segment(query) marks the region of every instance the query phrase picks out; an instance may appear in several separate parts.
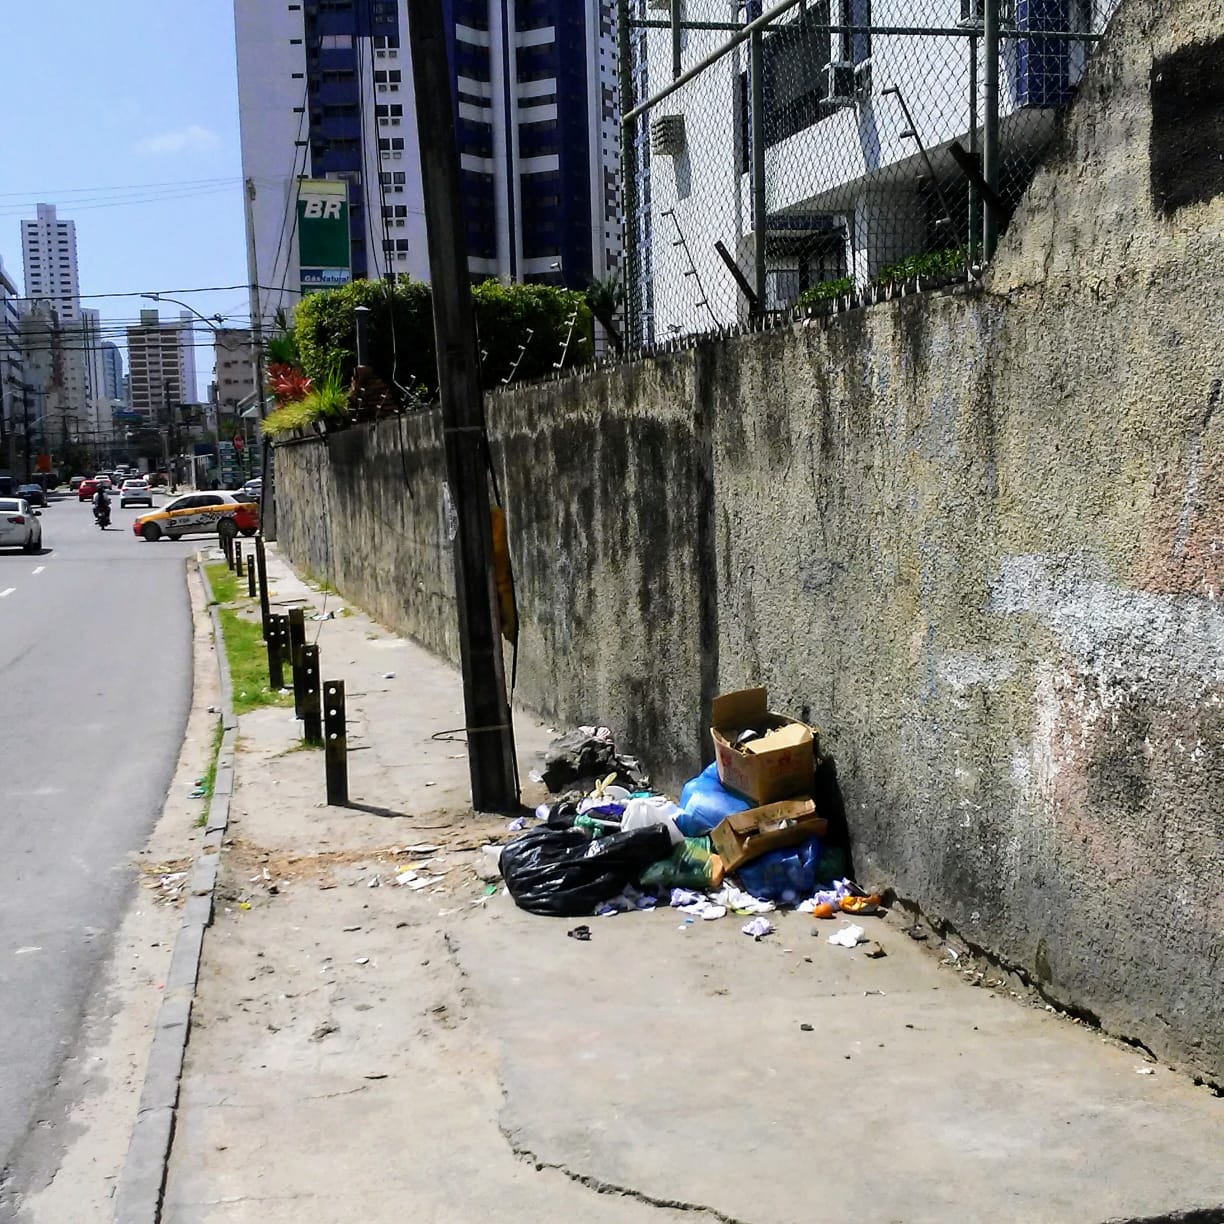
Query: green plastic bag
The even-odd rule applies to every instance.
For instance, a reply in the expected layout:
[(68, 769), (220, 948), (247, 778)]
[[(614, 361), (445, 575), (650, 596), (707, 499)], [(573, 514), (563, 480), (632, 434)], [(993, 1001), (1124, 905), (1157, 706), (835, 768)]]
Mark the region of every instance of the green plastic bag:
[(725, 868), (722, 859), (713, 850), (709, 837), (694, 837), (685, 839), (675, 847), (670, 857), (652, 864), (639, 879), (644, 889), (667, 889), (676, 887), (707, 891), (721, 887)]

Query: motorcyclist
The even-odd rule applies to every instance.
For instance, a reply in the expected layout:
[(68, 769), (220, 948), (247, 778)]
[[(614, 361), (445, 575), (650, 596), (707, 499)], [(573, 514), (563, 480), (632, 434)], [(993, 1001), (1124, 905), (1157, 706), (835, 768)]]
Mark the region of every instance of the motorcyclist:
[(110, 520), (110, 502), (105, 485), (99, 485), (94, 495), (93, 502), (94, 517), (98, 520)]

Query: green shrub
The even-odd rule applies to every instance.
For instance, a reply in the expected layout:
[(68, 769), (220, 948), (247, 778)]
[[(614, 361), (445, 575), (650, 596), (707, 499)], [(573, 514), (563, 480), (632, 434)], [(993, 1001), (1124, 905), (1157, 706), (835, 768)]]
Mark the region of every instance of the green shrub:
[[(429, 285), (401, 278), (396, 284), (360, 280), (339, 288), (310, 295), (298, 305), (293, 326), (303, 372), (317, 384), (334, 373), (348, 387), (356, 364), (356, 307), (369, 307), (370, 364), (376, 375), (389, 384), (422, 392), (428, 400), (437, 395), (437, 380), (431, 294)], [(572, 341), (565, 356), (565, 367), (589, 363), (593, 349), (591, 314), (580, 294), (544, 285), (505, 285), (490, 279), (473, 288), (480, 347), (486, 354), (482, 364), (485, 386), (496, 387), (518, 363), (515, 380), (530, 379), (550, 373), (561, 359), (572, 315), (577, 312)], [(521, 344), (527, 346), (519, 361)], [(283, 409), (267, 418), (279, 417)]]
[(274, 437), (283, 435), (298, 429), (307, 427), (320, 420), (343, 421), (349, 416), (348, 392), (341, 382), (338, 374), (333, 372), (322, 379), (300, 400), (289, 403), (269, 414), (263, 423), (263, 432)]
[(848, 276), (818, 283), (803, 291), (797, 300), (796, 306), (800, 308), (807, 308), (854, 291), (854, 279)]
[(911, 256), (883, 268), (875, 281), (881, 285), (906, 281), (919, 277), (931, 279), (950, 277), (965, 272), (965, 261), (963, 253), (957, 247)]

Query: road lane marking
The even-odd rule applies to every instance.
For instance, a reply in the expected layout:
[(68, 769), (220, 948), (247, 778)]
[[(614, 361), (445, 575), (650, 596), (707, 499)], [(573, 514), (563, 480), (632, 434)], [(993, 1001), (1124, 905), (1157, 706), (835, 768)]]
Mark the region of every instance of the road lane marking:
[(33, 571), (33, 575), (37, 575), (45, 571), (46, 566), (39, 566)]
[(14, 587), (10, 587), (0, 592), (0, 598), (6, 597), (15, 591), (17, 589)]

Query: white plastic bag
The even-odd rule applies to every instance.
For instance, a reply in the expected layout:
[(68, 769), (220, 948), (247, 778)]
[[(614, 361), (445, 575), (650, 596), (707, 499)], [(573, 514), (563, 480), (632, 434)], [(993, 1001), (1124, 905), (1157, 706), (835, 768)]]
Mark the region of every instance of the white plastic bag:
[(649, 796), (629, 800), (622, 819), (621, 827), (623, 831), (661, 823), (667, 828), (669, 836), (673, 845), (679, 845), (684, 839), (675, 822), (675, 817), (681, 814), (682, 809), (663, 796)]

